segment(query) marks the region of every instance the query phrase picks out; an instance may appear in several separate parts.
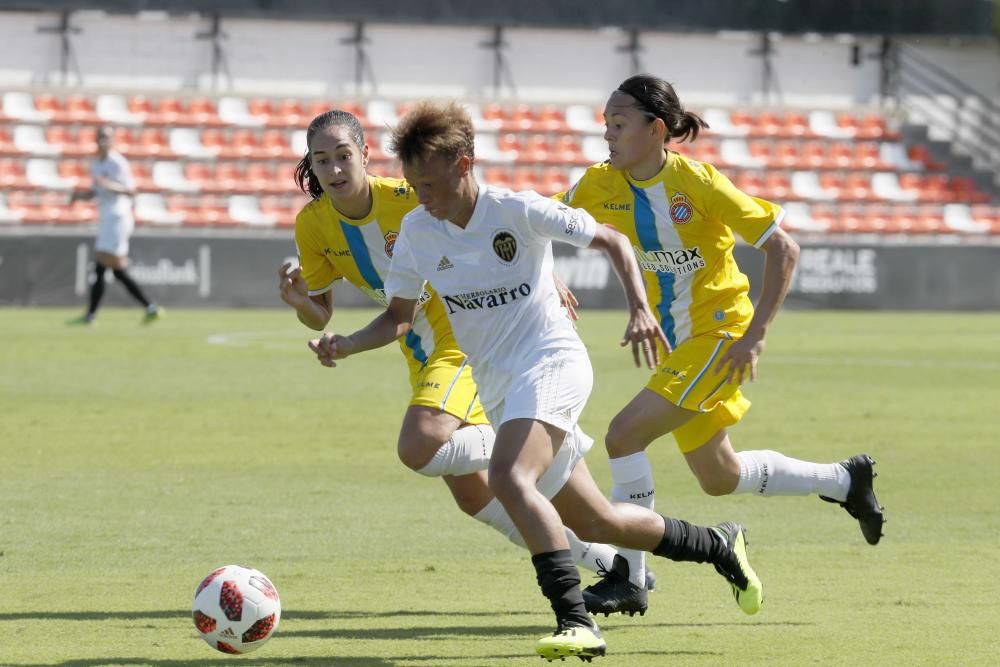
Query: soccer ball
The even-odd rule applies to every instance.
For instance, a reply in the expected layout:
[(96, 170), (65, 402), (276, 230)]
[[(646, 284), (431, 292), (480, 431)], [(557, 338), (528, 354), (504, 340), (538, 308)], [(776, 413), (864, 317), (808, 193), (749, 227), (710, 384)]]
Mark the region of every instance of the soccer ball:
[(222, 652), (233, 654), (246, 653), (256, 650), (270, 638), (278, 626), (281, 609), (278, 593), (270, 580), (258, 570), (237, 565), (227, 565), (211, 572), (196, 589), (193, 604), (193, 621), (201, 637), (212, 647)]

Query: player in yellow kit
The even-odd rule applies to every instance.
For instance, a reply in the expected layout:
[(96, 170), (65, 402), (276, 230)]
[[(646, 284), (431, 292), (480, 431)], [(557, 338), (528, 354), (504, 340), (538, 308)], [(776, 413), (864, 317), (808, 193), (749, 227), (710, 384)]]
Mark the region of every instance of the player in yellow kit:
[[(282, 266), (279, 272), (281, 298), (295, 309), (300, 321), (312, 329), (322, 330), (332, 317), (333, 307), (332, 286), (337, 280), (346, 279), (383, 307), (387, 305), (382, 279), (387, 274), (402, 218), (419, 204), (413, 190), (404, 180), (367, 175), (368, 151), (359, 120), (348, 112), (333, 110), (314, 118), (307, 131), (308, 151), (295, 172), (302, 190), (314, 198), (297, 215), (295, 232), (301, 267)], [(407, 362), (412, 395), (400, 431), (397, 454), (408, 467), (424, 475), (442, 477), (462, 511), (491, 526), (522, 547), (524, 543), (509, 516), (488, 488), (486, 476), (495, 437), (481, 405), (465, 354), (458, 348), (440, 298), (427, 286), (419, 300), (420, 305), (412, 328), (398, 343)], [(594, 571), (606, 572), (618, 552), (607, 545), (583, 543), (567, 530), (573, 556), (579, 564)]]
[[(820, 464), (792, 459), (772, 450), (735, 452), (726, 429), (738, 423), (751, 405), (739, 390), (743, 381), (757, 379), (757, 360), (763, 350), (766, 331), (785, 297), (798, 256), (798, 245), (779, 227), (785, 211), (778, 205), (743, 193), (712, 166), (687, 158), (665, 146), (672, 139), (693, 140), (706, 125), (696, 114), (684, 110), (669, 82), (646, 74), (628, 78), (611, 94), (604, 111), (610, 160), (588, 169), (576, 185), (560, 198), (571, 206), (584, 209), (629, 237), (643, 273), (648, 302), (658, 315), (670, 348), (657, 350), (657, 366), (648, 383), (613, 420), (605, 437), (614, 484), (611, 498), (653, 507), (654, 485), (645, 448), (657, 438), (671, 432), (692, 471), (707, 494), (753, 493), (762, 496), (819, 494), (822, 499), (841, 504), (858, 521), (869, 544), (878, 543), (884, 519), (873, 489), (873, 460), (865, 453), (836, 464)], [(637, 599), (636, 590), (644, 587), (641, 553), (623, 551), (609, 575), (585, 592), (608, 601), (620, 596)], [(733, 258), (734, 233), (766, 254), (762, 292), (755, 310), (748, 296), (749, 283)]]

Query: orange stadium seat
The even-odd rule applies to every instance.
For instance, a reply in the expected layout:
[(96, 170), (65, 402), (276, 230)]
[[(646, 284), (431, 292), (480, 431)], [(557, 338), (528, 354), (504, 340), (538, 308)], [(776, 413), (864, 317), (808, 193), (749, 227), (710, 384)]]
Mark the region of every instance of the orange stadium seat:
[(830, 168), (836, 166), (829, 152), (830, 146), (829, 142), (819, 141), (805, 141), (801, 147), (801, 157), (799, 165), (799, 169), (809, 169)]
[(583, 155), (578, 139), (574, 136), (567, 134), (559, 136), (553, 144), (552, 149), (555, 160), (559, 163), (569, 165), (584, 164), (586, 161)]
[(540, 179), (535, 167), (529, 166), (516, 166), (514, 170), (511, 187), (514, 191), (529, 190), (536, 190)]
[(223, 162), (216, 164), (214, 172), (214, 178), (218, 191), (224, 193), (248, 191), (248, 187), (245, 174), (239, 162)]
[[(773, 144), (770, 152), (769, 163), (775, 167), (787, 169), (795, 169), (803, 167), (808, 167), (805, 162), (801, 153), (802, 144), (795, 141), (778, 141)], [(750, 155), (756, 155), (758, 142), (753, 141), (749, 143)]]
[(265, 158), (294, 160), (300, 157), (292, 148), (289, 134), (282, 130), (269, 130), (264, 133), (260, 143), (261, 151), (258, 155)]
[(246, 180), (251, 191), (259, 193), (278, 195), (284, 193), (290, 193), (294, 191), (294, 186), (291, 168), (287, 168), (283, 165), (277, 169), (271, 164), (264, 162), (257, 162), (248, 164), (246, 172)]
[(217, 127), (227, 125), (219, 116), (216, 102), (210, 99), (203, 97), (196, 97), (191, 100), (189, 105), (188, 112), (194, 123), (200, 126), (209, 127)]
[(765, 196), (765, 186), (760, 172), (755, 170), (739, 170), (733, 182), (739, 189), (752, 196)]
[(262, 214), (274, 217), (276, 221), (276, 226), (281, 227), (294, 227), (297, 211), (289, 203), (288, 198), (278, 195), (269, 195), (258, 198), (259, 207)]
[[(263, 145), (256, 131), (247, 129), (238, 129), (230, 131), (229, 138), (225, 151), (219, 154), (226, 157), (233, 157), (246, 159), (251, 158), (259, 158), (267, 156), (267, 152)], [(277, 132), (283, 132), (283, 130), (277, 130)]]
[(486, 183), (497, 187), (510, 188), (512, 184), (512, 175), (510, 171), (507, 167), (492, 166), (484, 168), (483, 178)]
[(34, 106), (37, 111), (50, 115), (50, 122), (56, 122), (63, 123), (67, 122), (64, 113), (64, 105), (62, 101), (52, 94), (43, 93), (34, 95)]
[(141, 192), (159, 192), (160, 188), (155, 182), (152, 177), (151, 170), (147, 163), (140, 161), (131, 161), (130, 166), (133, 177), (136, 183), (136, 189)]
[(255, 98), (247, 101), (247, 107), (248, 111), (251, 115), (263, 118), (266, 124), (270, 124), (275, 112), (270, 99), (264, 98)]
[(562, 108), (552, 105), (547, 105), (540, 108), (537, 113), (536, 123), (540, 130), (545, 132), (560, 133), (570, 131), (566, 122), (565, 113)]
[(832, 172), (821, 172), (818, 177), (819, 185), (825, 190), (834, 194), (836, 198), (841, 199), (846, 198), (846, 186), (844, 177), (840, 173)]
[(5, 189), (15, 189), (28, 188), (32, 187), (27, 178), (25, 172), (25, 166), (23, 160), (7, 158), (0, 160), (0, 185)]
[(560, 192), (565, 192), (570, 186), (568, 173), (564, 168), (558, 167), (548, 167), (543, 172), (541, 182), (539, 185), (539, 192), (544, 195), (550, 196)]
[(183, 169), (184, 177), (190, 182), (198, 186), (201, 191), (206, 192), (214, 192), (219, 189), (211, 166), (208, 163), (200, 161), (188, 161), (184, 163)]
[(836, 123), (837, 127), (843, 130), (847, 130), (852, 132), (856, 135), (860, 127), (860, 121), (852, 114), (844, 112), (836, 115)]
[(270, 127), (278, 127), (297, 128), (307, 126), (312, 117), (308, 114), (299, 100), (290, 98), (278, 101), (274, 106), (274, 111), (271, 119), (268, 124)]
[(91, 124), (96, 125), (104, 123), (97, 113), (93, 99), (87, 96), (81, 95), (71, 95), (65, 101), (65, 114), (66, 122), (81, 124)]
[(876, 199), (872, 189), (870, 173), (864, 172), (852, 171), (847, 174), (841, 196), (847, 199), (865, 201), (872, 201)]
[(90, 171), (86, 163), (78, 160), (64, 160), (59, 161), (57, 167), (60, 177), (72, 183), (72, 187), (81, 187), (91, 181)]
[(767, 171), (762, 187), (766, 197), (775, 201), (782, 201), (789, 197), (792, 193), (790, 178), (787, 172), (779, 171)]
[(533, 134), (528, 136), (523, 149), (520, 153), (518, 160), (522, 162), (531, 163), (545, 163), (554, 162), (553, 158), (554, 154), (553, 146), (547, 135), (539, 134)]
[(524, 104), (518, 104), (509, 110), (508, 120), (506, 124), (506, 128), (512, 131), (529, 132), (535, 132), (540, 130), (537, 116), (534, 110), (531, 106)]
[(690, 144), (684, 144), (677, 147), (679, 152), (699, 161), (715, 165), (719, 162), (720, 158), (718, 142), (711, 138), (700, 138), (696, 141)]
[(10, 132), (6, 127), (0, 127), (0, 157), (7, 156), (7, 157), (12, 156), (24, 155), (24, 152), (18, 149), (14, 142)]
[(523, 149), (522, 143), (520, 138), (517, 134), (511, 133), (503, 133), (497, 137), (497, 146), (498, 150), (513, 155), (514, 160), (518, 160)]
[(495, 123), (502, 129), (506, 129), (508, 122), (508, 117), (504, 109), (499, 104), (485, 104), (481, 110), (482, 116), (485, 121)]
[(934, 159), (928, 147), (922, 144), (916, 144), (907, 147), (907, 155), (910, 160), (923, 164), (928, 171), (940, 171), (945, 169), (946, 165)]
[(155, 113), (151, 119), (147, 118), (145, 122), (149, 123), (173, 126), (188, 126), (196, 124), (194, 116), (189, 113), (185, 106), (184, 102), (179, 98), (167, 96), (158, 99), (155, 105)]
[(758, 114), (754, 120), (753, 128), (755, 134), (762, 134), (768, 136), (777, 136), (785, 134), (785, 127), (781, 117), (772, 112), (765, 111)]
[(219, 159), (230, 159), (238, 156), (238, 151), (227, 137), (225, 130), (215, 128), (204, 130), (200, 136), (202, 145), (215, 151)]
[(173, 151), (169, 148), (169, 142), (165, 133), (161, 128), (142, 128), (139, 132), (133, 144), (133, 151), (140, 155), (151, 157), (166, 156), (173, 155)]
[(836, 168), (840, 169), (857, 168), (861, 166), (854, 163), (854, 148), (850, 142), (840, 141), (828, 142), (828, 153), (826, 163), (820, 166), (828, 168)]
[(781, 118), (784, 126), (784, 132), (787, 136), (800, 137), (810, 136), (812, 134), (809, 125), (808, 119), (805, 114), (798, 112), (788, 112)]

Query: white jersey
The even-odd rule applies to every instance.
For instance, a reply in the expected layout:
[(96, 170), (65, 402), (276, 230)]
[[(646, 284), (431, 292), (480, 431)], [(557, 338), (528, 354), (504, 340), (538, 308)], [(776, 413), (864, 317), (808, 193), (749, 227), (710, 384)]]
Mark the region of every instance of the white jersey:
[(442, 299), (458, 345), (469, 358), (484, 407), (489, 410), (503, 402), (514, 376), (522, 370), (526, 362), (548, 352), (575, 351), (585, 355), (586, 350), (560, 303), (553, 279), (552, 239), (583, 247), (590, 246), (598, 227), (592, 215), (532, 192), (516, 192), (482, 185), (473, 214), (465, 229), (433, 217), (421, 205), (403, 219), (384, 289), (388, 298), (418, 299), (426, 279)]
[(106, 158), (94, 160), (91, 170), (91, 174), (94, 179), (94, 189), (96, 196), (99, 216), (102, 224), (106, 221), (118, 222), (122, 218), (132, 221), (132, 197), (112, 191), (97, 184), (96, 179), (100, 177), (113, 181), (131, 190), (135, 190), (135, 182), (127, 161), (118, 151), (110, 150)]

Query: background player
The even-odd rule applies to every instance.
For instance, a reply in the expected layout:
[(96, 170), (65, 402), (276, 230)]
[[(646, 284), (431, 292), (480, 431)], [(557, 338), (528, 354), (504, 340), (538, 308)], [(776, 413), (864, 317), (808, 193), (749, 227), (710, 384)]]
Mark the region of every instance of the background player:
[[(744, 194), (710, 165), (690, 160), (664, 146), (672, 139), (694, 139), (706, 124), (696, 115), (683, 109), (670, 83), (649, 75), (627, 78), (609, 97), (604, 111), (610, 160), (590, 168), (562, 200), (589, 211), (627, 236), (642, 267), (646, 292), (668, 341), (655, 372), (647, 384), (611, 422), (606, 439), (614, 485), (611, 498), (653, 507), (654, 484), (645, 448), (657, 438), (671, 432), (704, 491), (713, 496), (747, 492), (762, 496), (817, 494), (846, 508), (859, 522), (866, 541), (877, 544), (884, 519), (872, 487), (872, 459), (863, 453), (838, 464), (821, 464), (793, 459), (773, 450), (734, 452), (726, 429), (740, 421), (750, 404), (739, 391), (744, 380), (757, 378), (757, 361), (764, 348), (765, 335), (787, 292), (798, 255), (798, 245), (779, 227), (784, 211), (776, 204)], [(633, 588), (643, 586), (642, 553), (626, 552), (630, 566), (619, 560), (607, 578), (587, 591), (606, 600), (634, 596)], [(734, 261), (734, 232), (765, 253), (764, 279), (756, 311), (748, 298), (748, 281)]]
[[(333, 314), (333, 283), (345, 278), (382, 306), (386, 305), (384, 283), (403, 216), (417, 206), (416, 196), (406, 181), (367, 174), (368, 150), (359, 120), (348, 112), (332, 110), (314, 118), (307, 129), (307, 153), (296, 168), (296, 180), (304, 192), (314, 197), (296, 217), (296, 239), (302, 267), (282, 266), (279, 272), (281, 298), (296, 310), (299, 320), (312, 329), (323, 330)], [(461, 510), (502, 533), (517, 545), (526, 546), (508, 515), (487, 486), (486, 472), (495, 436), (480, 403), (466, 355), (458, 349), (442, 303), (431, 288), (422, 293), (413, 326), (400, 341), (400, 348), (407, 361), (412, 395), (400, 429), (397, 453), (405, 465), (424, 475), (443, 478)], [(584, 543), (568, 534), (575, 561), (593, 571), (606, 572), (611, 566), (617, 550), (607, 546)], [(631, 610), (645, 612), (645, 590), (642, 603), (631, 600)]]
[(587, 659), (605, 653), (605, 643), (586, 611), (562, 522), (585, 535), (600, 536), (613, 543), (649, 550), (671, 559), (713, 563), (730, 584), (743, 611), (755, 614), (763, 598), (760, 583), (747, 561), (742, 527), (729, 522), (713, 528), (695, 526), (626, 504), (611, 505), (596, 486), (581, 458), (593, 442), (575, 425), (592, 389), (592, 371), (586, 349), (560, 305), (552, 277), (552, 239), (603, 250), (621, 279), (628, 298), (630, 317), (623, 344), (631, 344), (638, 360), (640, 346), (651, 367), (656, 358), (655, 340), (664, 336), (645, 301), (638, 267), (625, 238), (588, 215), (531, 192), (517, 193), (478, 184), (473, 173), (474, 135), (470, 116), (457, 104), (439, 105), (424, 102), (405, 116), (393, 133), (393, 149), (400, 157), (407, 180), (415, 189), (422, 207), (409, 214), (402, 226), (386, 281), (387, 309), (366, 327), (348, 336), (327, 334), (309, 344), (324, 365), (335, 366), (335, 360), (386, 344), (408, 333), (428, 282), (438, 290), (461, 349), (469, 355), (485, 409), (498, 430), (489, 472), (490, 486), (507, 509), (529, 547), (540, 587), (556, 612), (557, 632), (538, 641), (536, 651), (548, 660), (573, 654)]
[(94, 320), (104, 293), (106, 269), (111, 268), (116, 280), (123, 285), (132, 297), (146, 308), (143, 323), (151, 323), (163, 314), (163, 309), (150, 301), (139, 286), (127, 271), (130, 237), (134, 228), (132, 198), (136, 193), (135, 182), (126, 158), (112, 148), (112, 129), (105, 126), (97, 130), (97, 158), (92, 165), (91, 172), (93, 183), (91, 189), (78, 189), (71, 192), (70, 203), (97, 197), (98, 219), (98, 233), (95, 245), (95, 260), (94, 273), (87, 312), (81, 317), (70, 322), (80, 324), (91, 324)]

